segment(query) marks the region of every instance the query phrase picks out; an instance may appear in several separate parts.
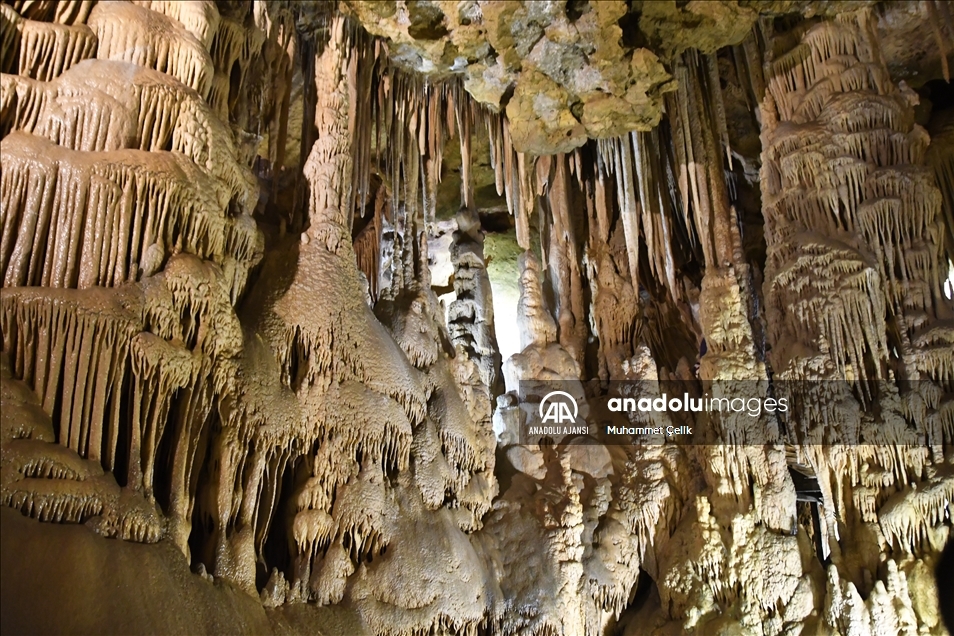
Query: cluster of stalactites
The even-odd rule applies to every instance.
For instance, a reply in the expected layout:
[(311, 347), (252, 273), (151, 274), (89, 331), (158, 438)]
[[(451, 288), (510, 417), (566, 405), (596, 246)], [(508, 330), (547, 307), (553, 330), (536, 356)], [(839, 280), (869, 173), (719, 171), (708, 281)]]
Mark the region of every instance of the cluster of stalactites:
[[(14, 53), (18, 43), (20, 75), (49, 81), (83, 59), (90, 58), (122, 60), (169, 74), (194, 89), (211, 104), (212, 110), (224, 121), (240, 119), (246, 125), (238, 110), (247, 105), (240, 97), (263, 82), (263, 78), (249, 78), (249, 71), (259, 52), (265, 51), (272, 71), (264, 81), (287, 93), (290, 76), (289, 51), (293, 49), (289, 12), (282, 9), (270, 11), (258, 6), (254, 18), (243, 23), (219, 14), (214, 2), (185, 2), (144, 1), (136, 3), (112, 2), (89, 3), (82, 15), (64, 24), (19, 19), (8, 7), (4, 7), (4, 47)], [(274, 128), (282, 128), (287, 117), (288, 104), (286, 99), (264, 99), (275, 106), (266, 114)], [(243, 136), (242, 131), (236, 131), (237, 138)]]
[(380, 175), (384, 184), (372, 208), (365, 206), (362, 193), (359, 208), (374, 214), (376, 227), (388, 230), (388, 246), (383, 246), (379, 237), (379, 249), (386, 249), (389, 258), (382, 257), (381, 267), (382, 291), (393, 297), (402, 291), (415, 289), (426, 268), (426, 244), (420, 237), (432, 228), (437, 212), (437, 190), (440, 183), (445, 145), (449, 140), (459, 138), (462, 160), (462, 207), (473, 208), (473, 185), (470, 178), (471, 163), (470, 138), (479, 111), (457, 79), (432, 83), (381, 63), (373, 71), (369, 119), (359, 125), (359, 136), (367, 146), (359, 146), (356, 155), (359, 191), (371, 171)]
[[(598, 189), (602, 190), (609, 179), (615, 179), (615, 193), (625, 240), (631, 280), (639, 280), (640, 274), (660, 281), (675, 301), (686, 298), (686, 290), (679, 279), (678, 267), (693, 255), (706, 266), (719, 268), (742, 261), (736, 214), (730, 203), (725, 171), (731, 157), (717, 57), (688, 52), (676, 63), (677, 91), (667, 96), (667, 124), (645, 133), (635, 132), (619, 138), (597, 142)], [(649, 263), (650, 271), (642, 274), (639, 270), (641, 260)], [(645, 257), (640, 256), (640, 240), (648, 247)]]
[[(591, 260), (588, 273), (594, 299), (605, 310), (610, 303), (600, 297), (634, 296), (637, 288), (660, 289), (675, 305), (686, 305), (696, 292), (681, 271), (693, 261), (707, 267), (722, 268), (743, 263), (738, 221), (725, 176), (731, 153), (717, 57), (687, 53), (676, 63), (680, 89), (668, 97), (666, 123), (648, 132), (636, 132), (613, 139), (601, 140), (567, 154), (533, 158), (513, 150), (506, 117), (486, 114), (498, 192), (505, 196), (516, 223), (517, 242), (525, 249), (530, 249), (531, 214), (536, 211), (544, 275), (554, 292), (554, 317), (558, 326), (557, 340), (583, 367), (583, 352), (590, 327), (585, 304), (583, 265)], [(631, 354), (620, 342), (635, 335), (635, 315), (621, 316), (617, 325), (596, 317), (603, 356), (619, 376), (623, 358)], [(580, 224), (573, 210), (584, 208), (585, 223)], [(608, 254), (605, 244), (612, 243), (619, 253)]]
[(21, 18), (10, 6), (3, 4), (0, 8), (0, 51), (3, 61), (0, 70), (42, 81), (50, 81), (79, 62), (96, 56), (97, 37), (86, 24), (66, 24)]
[[(262, 9), (245, 24), (220, 16), (214, 2), (95, 3), (91, 2), (15, 2), (0, 14), (4, 71), (0, 85), (0, 128), (3, 150), (2, 274), (5, 290), (0, 324), (4, 352), (13, 362), (13, 374), (39, 395), (41, 408), (54, 417), (47, 445), (25, 448), (4, 459), (3, 502), (39, 518), (82, 522), (98, 514), (97, 532), (144, 542), (168, 536), (187, 554), (199, 471), (208, 445), (221, 446), (223, 435), (247, 445), (250, 428), (236, 425), (232, 394), (239, 379), (235, 365), (243, 340), (234, 311), (251, 267), (261, 258), (262, 237), (250, 215), (258, 197), (248, 149), (250, 135), (226, 122), (249, 80), (248, 69), (268, 36), (257, 25), (288, 20)], [(100, 472), (87, 480), (79, 470), (62, 470), (63, 465), (94, 467)], [(214, 497), (202, 507), (206, 516), (225, 510)], [(221, 412), (226, 431), (210, 433)], [(169, 449), (169, 465), (159, 460), (160, 447)], [(387, 446), (379, 453), (392, 458), (402, 453)], [(271, 115), (281, 120), (288, 103)]]
[(197, 92), (203, 99), (207, 99), (212, 84), (213, 70), (211, 58), (205, 46), (175, 20), (155, 11), (125, 2), (101, 2), (97, 3), (90, 15), (88, 25), (96, 34), (98, 41), (97, 58), (124, 61), (165, 73), (174, 77)]
[[(924, 160), (938, 155), (926, 131), (914, 122), (915, 94), (893, 85), (872, 36), (866, 12), (818, 23), (804, 29), (795, 48), (768, 58), (766, 92), (760, 110), (764, 122), (761, 183), (766, 223), (767, 262), (765, 288), (772, 362), (776, 379), (812, 381), (785, 387), (798, 417), (791, 432), (801, 443), (830, 446), (797, 446), (796, 453), (815, 470), (826, 505), (822, 542), (838, 535), (835, 516), (843, 518), (853, 508), (865, 522), (879, 524), (883, 549), (919, 553), (929, 550), (933, 528), (947, 519), (941, 501), (950, 496), (951, 480), (937, 475), (931, 463), (944, 460), (943, 447), (951, 438), (951, 402), (943, 397), (952, 377), (951, 332), (945, 321), (950, 312), (942, 295), (944, 227), (942, 197)], [(901, 392), (894, 384), (898, 373), (914, 381)]]
[[(533, 157), (514, 150), (506, 117), (481, 111), (480, 115), (487, 125), (498, 194), (504, 196), (515, 221), (517, 242), (524, 250), (531, 250), (532, 215), (536, 213), (543, 278), (553, 293), (552, 317), (557, 327), (556, 340), (576, 361), (581, 370), (592, 322), (599, 331), (601, 369), (612, 368), (612, 375), (622, 376), (622, 363), (632, 352), (632, 342), (638, 330), (636, 310), (608, 320), (588, 315), (586, 285), (603, 311), (630, 297), (635, 304), (639, 287), (661, 291), (658, 300), (686, 307), (698, 292), (682, 271), (690, 265), (723, 269), (733, 264), (740, 270), (743, 262), (738, 218), (731, 204), (725, 169), (731, 165), (731, 153), (717, 57), (686, 53), (678, 62), (679, 90), (668, 97), (666, 123), (653, 130), (595, 142), (566, 154)], [(749, 67), (759, 57), (756, 43), (746, 44)], [(752, 292), (745, 288), (740, 301)]]
[(182, 153), (216, 178), (220, 204), (225, 209), (231, 204), (238, 206), (234, 212), (249, 211), (255, 196), (256, 187), (248, 169), (238, 164), (231, 133), (198, 96), (170, 76), (122, 62), (92, 60), (83, 62), (52, 82), (42, 83), (15, 76), (4, 76), (0, 94), (4, 115), (0, 128), (4, 135), (17, 130), (44, 137), (57, 144), (77, 151), (96, 152), (127, 148), (153, 151), (170, 150)]
[[(390, 497), (385, 475), (407, 470), (409, 461), (412, 423), (395, 401), (356, 382), (349, 382), (333, 387), (327, 398), (330, 407), (322, 424), (324, 430), (316, 439), (317, 451), (308, 460), (311, 467), (310, 476), (294, 495), (292, 531), (297, 556), (303, 569), (296, 574), (301, 579), (311, 578), (311, 588), (307, 595), (323, 604), (340, 601), (340, 596), (327, 590), (339, 577), (336, 572), (322, 570), (329, 560), (325, 555), (329, 548), (348, 550), (349, 571), (344, 573), (345, 578), (353, 572), (354, 565), (376, 555), (391, 542), (390, 526), (384, 518)], [(382, 427), (378, 418), (389, 422)]]
[(85, 23), (91, 10), (95, 4), (95, 0), (14, 0), (6, 4), (11, 5), (13, 10), (26, 19), (69, 25)]
[[(121, 60), (161, 71), (175, 77), (207, 99), (213, 110), (224, 122), (229, 120), (245, 87), (249, 87), (248, 75), (252, 61), (271, 37), (282, 51), (288, 51), (294, 30), (289, 24), (290, 13), (281, 10), (269, 12), (258, 6), (254, 22), (262, 28), (253, 28), (231, 17), (221, 16), (213, 1), (171, 2), (163, 0), (140, 0), (136, 2), (70, 2), (3, 5), (2, 30), (3, 70), (42, 81), (52, 80), (82, 60), (92, 58)], [(288, 84), (288, 78), (275, 76), (281, 86)], [(276, 75), (290, 74), (290, 65), (285, 64), (284, 72)], [(26, 12), (22, 17), (16, 12), (18, 6)]]
[[(60, 445), (116, 474), (116, 479), (151, 502), (160, 497), (174, 523), (170, 532), (184, 550), (191, 521), (192, 496), (190, 492), (196, 439), (202, 435), (215, 393), (224, 391), (232, 376), (228, 362), (241, 348), (241, 335), (220, 270), (188, 255), (175, 256), (163, 273), (142, 283), (113, 289), (59, 290), (24, 288), (4, 293), (0, 322), (4, 352), (11, 357), (13, 372), (38, 394), (43, 411), (54, 414), (53, 432)], [(172, 467), (160, 470), (156, 464), (159, 446), (174, 437)], [(179, 477), (170, 483), (157, 473), (167, 470)], [(76, 495), (66, 488), (64, 497)], [(65, 349), (56, 343), (69, 343)]]
[(249, 216), (229, 217), (214, 197), (215, 187), (207, 173), (179, 153), (122, 150), (106, 152), (80, 152), (58, 147), (39, 137), (15, 132), (0, 142), (5, 177), (0, 195), (3, 203), (3, 233), (0, 242), (0, 268), (4, 286), (78, 287), (113, 286), (156, 274), (173, 252), (188, 252), (219, 263), (233, 277), (232, 298), (239, 298), (250, 266), (257, 260), (261, 246), (258, 232)]
[[(233, 298), (239, 298), (250, 266), (258, 260), (262, 241), (250, 215), (257, 190), (249, 170), (236, 162), (231, 133), (198, 96), (166, 74), (119, 62), (88, 60), (48, 83), (5, 74), (0, 95), (5, 106), (1, 126), (5, 135), (4, 168), (12, 178), (4, 180), (4, 229), (3, 266), (6, 285), (45, 284), (60, 286), (114, 285), (156, 272), (173, 252), (186, 251), (220, 262), (233, 280)], [(64, 249), (31, 249), (37, 238), (51, 231), (63, 236)], [(64, 148), (39, 154), (57, 159), (38, 161), (31, 156), (42, 143), (37, 136)], [(104, 253), (92, 261), (79, 259), (77, 250), (102, 245)], [(54, 213), (64, 215), (63, 224), (52, 218)], [(89, 153), (125, 153), (113, 157)]]
[[(885, 309), (899, 320), (905, 350), (937, 313), (942, 277), (941, 198), (924, 163), (929, 138), (925, 130), (913, 122), (914, 94), (894, 88), (869, 34), (865, 14), (853, 18), (822, 22), (804, 32), (800, 44), (769, 63), (766, 103), (762, 105), (770, 124), (763, 133), (763, 198), (767, 213), (766, 236), (769, 247), (769, 303), (781, 312), (795, 307), (800, 341), (811, 342), (810, 332), (821, 327), (823, 353), (838, 358), (838, 351), (850, 351), (852, 375), (866, 377), (865, 352), (874, 359), (877, 374), (887, 361)], [(919, 371), (909, 349), (900, 354)], [(841, 374), (846, 372), (845, 360), (835, 360)]]
[[(379, 249), (379, 279), (373, 287), (383, 306), (411, 304), (404, 315), (389, 317), (390, 329), (410, 362), (428, 375), (427, 383), (437, 383), (431, 396), (432, 408), (443, 415), (427, 423), (418, 443), (419, 463), (430, 464), (420, 479), (428, 507), (451, 506), (468, 512), (454, 512), (463, 530), (475, 530), (488, 506), (494, 480), (488, 476), (492, 465), (492, 443), (479, 431), (490, 418), (490, 393), (499, 380), (500, 372), (493, 326), (493, 305), (481, 246), (482, 236), (473, 197), (471, 137), (482, 112), (456, 79), (433, 83), (402, 72), (387, 62), (386, 52), (376, 48), (373, 69), (356, 79), (368, 78), (372, 97), (370, 110), (357, 109), (358, 127), (355, 138), (373, 146), (358, 146), (355, 153), (356, 209), (375, 215), (368, 225), (379, 232), (375, 240), (365, 234), (356, 240), (360, 261), (371, 261), (364, 250)], [(461, 208), (452, 256), (458, 275), (455, 279), (456, 300), (449, 306), (448, 327), (459, 358), (452, 363), (442, 359), (438, 321), (443, 323), (430, 287), (426, 234), (433, 229), (445, 144), (456, 139), (460, 145), (462, 161)], [(370, 169), (381, 177), (382, 184), (371, 206), (366, 206), (360, 191)], [(463, 401), (447, 387), (459, 385)]]

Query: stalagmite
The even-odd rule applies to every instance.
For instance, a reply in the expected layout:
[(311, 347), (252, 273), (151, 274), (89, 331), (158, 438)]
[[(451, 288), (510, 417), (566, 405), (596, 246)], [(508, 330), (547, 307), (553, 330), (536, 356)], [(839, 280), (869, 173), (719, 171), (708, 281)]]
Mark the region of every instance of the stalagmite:
[(454, 267), (454, 285), (456, 297), (448, 309), (448, 326), (452, 340), (461, 350), (461, 354), (477, 363), (482, 383), (493, 390), (500, 384), (500, 363), (494, 331), (493, 303), (491, 297), (490, 279), (487, 273), (483, 250), (483, 237), (475, 211), (464, 208), (456, 216), (458, 230), (454, 234), (454, 242), (451, 247), (451, 256)]

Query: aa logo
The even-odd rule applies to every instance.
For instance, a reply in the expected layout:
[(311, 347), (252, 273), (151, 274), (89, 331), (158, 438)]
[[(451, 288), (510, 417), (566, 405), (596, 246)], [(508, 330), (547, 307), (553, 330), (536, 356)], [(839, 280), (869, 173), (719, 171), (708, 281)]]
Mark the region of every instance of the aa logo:
[(575, 423), (578, 413), (578, 406), (576, 401), (569, 393), (562, 391), (553, 391), (544, 396), (539, 406), (539, 414), (543, 423), (551, 423), (558, 424)]

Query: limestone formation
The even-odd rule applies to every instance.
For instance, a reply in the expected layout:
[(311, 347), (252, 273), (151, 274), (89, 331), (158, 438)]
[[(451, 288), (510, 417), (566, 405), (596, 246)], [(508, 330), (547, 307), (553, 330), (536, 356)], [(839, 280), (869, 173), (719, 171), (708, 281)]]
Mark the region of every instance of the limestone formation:
[(946, 2), (396, 0), (392, 2), (12, 0), (0, 4), (0, 491), (4, 632), (598, 635), (603, 634), (946, 634), (934, 571), (952, 534), (954, 479), (954, 96), (950, 87), (954, 12)]

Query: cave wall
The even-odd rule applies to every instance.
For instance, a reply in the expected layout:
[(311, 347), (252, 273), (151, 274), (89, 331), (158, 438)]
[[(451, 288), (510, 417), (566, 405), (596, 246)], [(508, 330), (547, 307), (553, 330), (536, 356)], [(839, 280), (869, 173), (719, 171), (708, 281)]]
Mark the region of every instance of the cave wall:
[[(3, 63), (0, 79), (2, 460), (4, 631), (53, 631), (588, 634), (742, 630), (746, 633), (943, 633), (932, 575), (950, 531), (954, 476), (954, 307), (944, 287), (954, 253), (952, 120), (948, 78), (954, 26), (946, 3), (662, 2), (346, 2), (296, 6), (281, 2), (11, 2), (0, 5)], [(610, 383), (679, 381), (701, 389), (787, 397), (797, 417), (703, 412), (688, 443), (614, 444), (596, 431), (587, 439), (525, 439), (518, 387), (522, 380), (563, 381), (598, 422)], [(518, 264), (517, 354), (500, 358), (487, 251), (489, 187), (510, 212)], [(149, 597), (138, 613), (124, 615), (111, 584)], [(106, 562), (111, 574), (80, 594), (83, 572)], [(630, 425), (679, 425), (674, 415), (631, 415)], [(432, 281), (433, 263), (448, 261), (446, 280)]]

